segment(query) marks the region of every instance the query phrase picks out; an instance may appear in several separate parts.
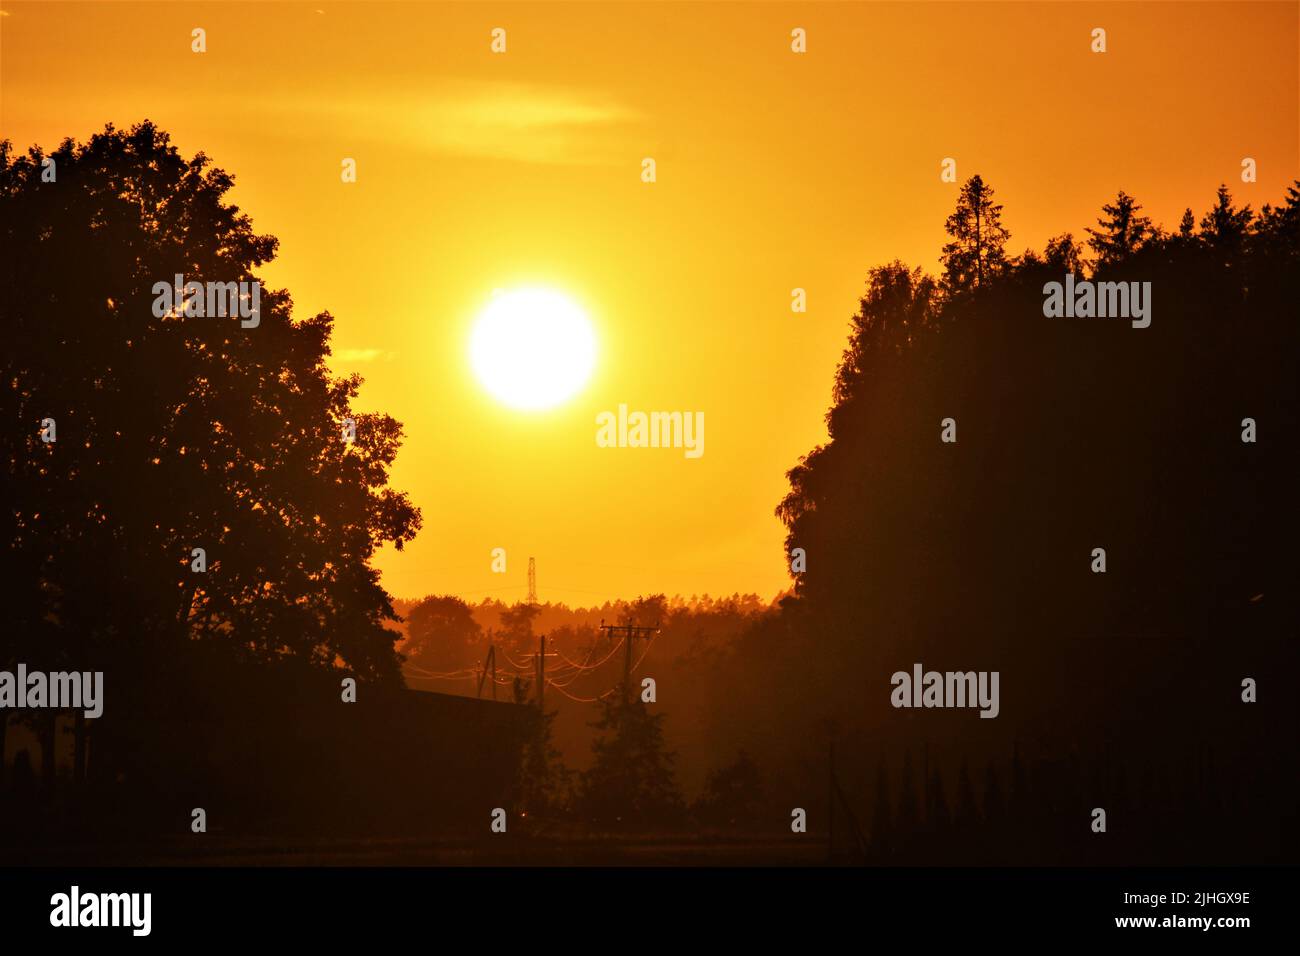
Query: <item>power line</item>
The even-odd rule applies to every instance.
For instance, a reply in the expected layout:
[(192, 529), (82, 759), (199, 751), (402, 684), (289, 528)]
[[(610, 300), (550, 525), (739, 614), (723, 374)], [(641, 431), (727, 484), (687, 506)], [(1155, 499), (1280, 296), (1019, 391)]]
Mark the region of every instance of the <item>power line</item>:
[(617, 688), (612, 688), (597, 697), (589, 698), (583, 698), (575, 696), (571, 694), (558, 685), (551, 683), (551, 686), (567, 698), (573, 701), (581, 703), (593, 703), (603, 699), (614, 693)]
[[(579, 665), (567, 662), (582, 671), (593, 670), (598, 668), (608, 661), (617, 651), (622, 645), (624, 639), (620, 639), (619, 643), (600, 661), (595, 664), (589, 664)], [(594, 653), (595, 646), (593, 643), (592, 652)], [(587, 659), (590, 660), (591, 653)]]
[(649, 652), (659, 632), (657, 629), (650, 637), (640, 657), (632, 668), (632, 671), (636, 671), (645, 659)]
[(617, 632), (622, 632), (626, 643), (623, 679), (622, 683), (624, 702), (627, 706), (630, 702), (630, 686), (632, 667), (632, 649), (634, 638), (652, 639), (660, 629), (659, 623), (653, 626), (621, 625), (607, 625), (602, 621), (599, 628), (611, 637)]
[(514, 660), (511, 656), (508, 651), (505, 651), (505, 656), (509, 663), (518, 670), (523, 671), (527, 670), (532, 666), (527, 663), (520, 663)]
[(593, 642), (588, 654), (587, 661), (581, 664), (572, 661), (557, 648), (556, 649), (557, 654), (565, 665), (582, 670), (590, 669), (588, 665), (592, 656), (594, 656), (595, 646)]

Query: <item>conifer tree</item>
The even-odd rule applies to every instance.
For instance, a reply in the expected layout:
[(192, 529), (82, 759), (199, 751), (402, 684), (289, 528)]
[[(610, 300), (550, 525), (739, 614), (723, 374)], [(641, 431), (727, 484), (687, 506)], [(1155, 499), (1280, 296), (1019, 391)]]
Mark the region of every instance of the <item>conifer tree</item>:
[(1046, 264), (1061, 272), (1071, 273), (1081, 277), (1084, 271), (1082, 250), (1071, 233), (1066, 232), (1049, 240), (1045, 249), (1044, 260)]
[(567, 811), (571, 802), (572, 771), (563, 763), (561, 753), (553, 742), (553, 722), (559, 711), (541, 714), (534, 708), (532, 712), (532, 726), (523, 750), (519, 777), (516, 784), (515, 802), (526, 814), (553, 815)]
[(1097, 266), (1102, 267), (1111, 266), (1124, 261), (1149, 241), (1154, 234), (1150, 218), (1140, 215), (1141, 205), (1132, 197), (1120, 189), (1115, 202), (1103, 205), (1104, 218), (1097, 219), (1100, 229), (1087, 228), (1090, 237), (1088, 244), (1097, 255)]
[(675, 784), (673, 768), (674, 754), (666, 750), (663, 738), (663, 714), (651, 714), (638, 696), (625, 701), (615, 694), (601, 700), (601, 717), (591, 725), (600, 732), (593, 743), (594, 763), (582, 776), (581, 806), (586, 818), (607, 826), (642, 826), (673, 821), (682, 812), (682, 801)]
[(1249, 230), (1254, 215), (1249, 205), (1239, 209), (1234, 208), (1231, 195), (1225, 184), (1217, 189), (1215, 206), (1201, 220), (1201, 236), (1213, 247), (1227, 251), (1235, 251), (1240, 248)]
[(956, 210), (946, 220), (945, 229), (952, 238), (943, 248), (941, 260), (945, 268), (944, 287), (950, 294), (966, 292), (979, 287), (1006, 268), (1005, 245), (1011, 234), (1001, 224), (1002, 205), (993, 201), (994, 190), (976, 174), (961, 187)]
[(694, 815), (703, 822), (717, 825), (743, 823), (754, 818), (763, 796), (762, 777), (757, 765), (749, 755), (742, 750), (731, 764), (716, 769), (710, 772), (702, 794), (693, 807)]

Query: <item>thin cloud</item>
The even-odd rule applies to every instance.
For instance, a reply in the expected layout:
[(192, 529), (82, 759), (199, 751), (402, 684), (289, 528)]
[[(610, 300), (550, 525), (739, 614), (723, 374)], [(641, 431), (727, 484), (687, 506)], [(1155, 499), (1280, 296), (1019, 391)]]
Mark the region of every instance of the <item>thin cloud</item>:
[(626, 150), (619, 145), (618, 129), (638, 122), (643, 115), (610, 97), (593, 92), (518, 83), (454, 81), (427, 93), (385, 94), (377, 108), (375, 98), (363, 93), (266, 102), (262, 106), (286, 118), (316, 116), (326, 124), (345, 125), (354, 136), (446, 154), (533, 163), (593, 165), (623, 161)]
[(332, 358), (341, 363), (362, 363), (380, 360), (390, 361), (395, 357), (395, 352), (372, 348), (370, 349), (337, 349), (333, 351)]

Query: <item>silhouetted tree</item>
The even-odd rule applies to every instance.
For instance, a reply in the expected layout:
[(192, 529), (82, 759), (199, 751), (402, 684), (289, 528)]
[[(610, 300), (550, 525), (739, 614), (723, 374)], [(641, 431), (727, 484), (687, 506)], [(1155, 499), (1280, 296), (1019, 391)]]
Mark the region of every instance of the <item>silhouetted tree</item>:
[(1282, 206), (1276, 207), (1267, 203), (1262, 206), (1260, 215), (1256, 221), (1255, 226), (1258, 235), (1265, 240), (1265, 247), (1273, 255), (1288, 253), (1293, 256), (1300, 253), (1300, 188), (1298, 183), (1288, 187), (1286, 200)]
[(499, 635), (502, 641), (516, 652), (532, 653), (535, 649), (533, 623), (541, 611), (538, 606), (520, 602), (511, 607), (503, 609), (501, 613), (501, 631)]
[[(1203, 227), (1245, 239), (1219, 248), (1202, 233), (1164, 237), (1126, 193), (1110, 205), (1093, 235), (1099, 281), (1150, 281), (1154, 297), (1152, 326), (1135, 331), (1126, 320), (1045, 319), (1043, 286), (1064, 272), (1036, 255), (1005, 269), (976, 296), (947, 296), (924, 311), (924, 322), (902, 322), (924, 277), (898, 264), (875, 270), (838, 373), (826, 440), (789, 471), (790, 490), (776, 510), (787, 528), (786, 546), (805, 548), (810, 560), (774, 620), (744, 636), (718, 672), (738, 671), (714, 705), (735, 723), (746, 719), (731, 702), (781, 699), (781, 720), (762, 724), (778, 748), (814, 757), (817, 722), (830, 712), (858, 715), (844, 737), (890, 740), (900, 756), (941, 727), (945, 762), (996, 759), (1018, 738), (1035, 742), (1015, 753), (1006, 784), (1021, 857), (1054, 852), (1027, 839), (1034, 807), (1069, 805), (1069, 779), (1093, 772), (1082, 768), (1030, 780), (1024, 762), (1074, 746), (1091, 762), (1101, 741), (1123, 741), (1116, 759), (1138, 767), (1145, 752), (1199, 736), (1235, 763), (1216, 772), (1225, 781), (1277, 765), (1254, 745), (1253, 711), (1214, 693), (1214, 674), (1284, 669), (1291, 651), (1282, 636), (1296, 603), (1286, 582), (1295, 570), (1296, 515), (1287, 500), (1298, 401), (1291, 371), (1300, 325), (1289, 319), (1300, 280), (1300, 189), (1291, 189), (1285, 201), (1250, 221), (1223, 196)], [(1000, 671), (1003, 688), (1018, 687), (1016, 704), (988, 723), (945, 712), (920, 713), (888, 706), (888, 675), (918, 661), (940, 669), (971, 660)], [(1269, 855), (1265, 815), (1277, 825), (1282, 803), (1273, 799), (1251, 828), (1250, 846)], [(1280, 430), (1275, 442), (1243, 441), (1246, 416)], [(1107, 547), (1109, 574), (1091, 573), (1088, 541)], [(1102, 480), (1100, 462), (1125, 462), (1125, 480)], [(1276, 770), (1280, 794), (1295, 782), (1293, 767)], [(1078, 254), (1053, 240), (1060, 265)], [(953, 419), (957, 442), (941, 441), (946, 419)], [(1158, 817), (1147, 822), (1154, 834), (1174, 825)], [(896, 813), (900, 834), (908, 815), (906, 796)], [(1196, 759), (1191, 752), (1169, 759), (1179, 767)], [(849, 769), (856, 756), (845, 748), (839, 759)]]
[[(58, 182), (42, 183), (40, 150), (21, 156), (0, 145), (0, 257), (5, 279), (0, 318), (11, 340), (1, 359), (3, 417), (21, 427), (3, 430), (4, 453), (11, 470), (10, 508), (4, 508), (24, 613), (52, 622), (44, 664), (67, 663), (83, 670), (137, 651), (147, 667), (152, 645), (219, 640), (258, 660), (293, 655), (375, 680), (400, 681), (389, 600), (368, 560), (383, 541), (399, 548), (415, 534), (421, 519), (405, 496), (385, 487), (402, 432), (390, 417), (351, 411), (361, 379), (329, 377), (325, 366), (333, 320), (328, 313), (294, 322), (287, 292), (262, 289), (257, 326), (243, 328), (239, 318), (155, 314), (156, 282), (256, 282), (254, 271), (275, 256), (276, 239), (254, 233), (249, 218), (224, 201), (234, 179), (200, 154), (187, 160), (147, 121), (125, 132), (109, 127), (83, 145), (67, 140), (56, 151)], [(41, 443), (37, 432), (46, 417), (57, 421), (57, 443)], [(207, 572), (191, 571), (193, 548), (206, 550)], [(343, 420), (356, 421), (356, 442), (343, 441)]]
[(669, 822), (680, 817), (683, 806), (674, 781), (673, 756), (664, 746), (662, 725), (664, 714), (651, 714), (636, 695), (625, 702), (616, 695), (609, 695), (600, 701), (600, 718), (592, 725), (599, 733), (593, 743), (594, 763), (582, 776), (580, 804), (584, 816), (600, 825), (636, 827)]
[(1126, 260), (1145, 244), (1154, 235), (1150, 218), (1140, 215), (1141, 206), (1133, 197), (1120, 190), (1114, 203), (1103, 204), (1103, 212), (1107, 215), (1097, 221), (1101, 229), (1088, 228), (1090, 246), (1098, 256), (1098, 267), (1111, 266)]
[(1239, 209), (1234, 208), (1231, 195), (1226, 185), (1220, 185), (1217, 190), (1215, 206), (1202, 218), (1201, 225), (1201, 238), (1218, 252), (1233, 253), (1240, 249), (1249, 231), (1253, 215), (1249, 205)]
[[(619, 616), (619, 624), (627, 624), (649, 626), (662, 622), (669, 614), (666, 597), (663, 593), (645, 596), (640, 596), (626, 605)], [(707, 603), (706, 609), (711, 610), (716, 603), (706, 595), (703, 600)]]
[(746, 825), (755, 822), (764, 797), (761, 771), (747, 753), (741, 751), (733, 762), (710, 772), (701, 795), (692, 806), (692, 812), (701, 822), (712, 825)]
[(926, 328), (933, 318), (937, 294), (935, 283), (918, 268), (911, 270), (902, 262), (897, 260), (887, 265), (869, 270), (866, 293), (860, 300), (859, 312), (852, 319), (849, 342), (836, 375), (834, 394), (840, 404), (855, 395), (866, 367), (901, 354)]
[(1004, 247), (1011, 234), (1001, 223), (1002, 205), (993, 201), (994, 190), (976, 174), (961, 186), (957, 208), (947, 219), (944, 230), (953, 238), (943, 248), (941, 259), (945, 269), (944, 288), (948, 293), (961, 293), (980, 287), (1003, 270), (1007, 264)]
[[(196, 309), (158, 307), (158, 288), (184, 282), (249, 283), (276, 252), (276, 239), (255, 233), (248, 217), (225, 200), (234, 180), (201, 153), (187, 160), (147, 121), (123, 132), (111, 126), (82, 144), (66, 139), (53, 153), (58, 181), (42, 182), (42, 150), (16, 155), (8, 141), (0, 145), (0, 319), (10, 342), (0, 355), (0, 414), (15, 427), (0, 430), (8, 477), (0, 531), (8, 541), (0, 571), (13, 596), (10, 634), (0, 639), (0, 661), (21, 660), (34, 670), (112, 671), (115, 700), (141, 702), (152, 686), (202, 680), (191, 653), (198, 644), (218, 645), (236, 659), (266, 663), (292, 657), (377, 682), (400, 685), (393, 608), (369, 560), (384, 541), (400, 549), (420, 528), (419, 512), (386, 482), (402, 433), (389, 416), (351, 410), (362, 379), (330, 377), (326, 367), (333, 319), (327, 312), (295, 322), (288, 292), (261, 288), (257, 319), (247, 328), (239, 316), (199, 316)], [(86, 774), (87, 734), (124, 715), (111, 703), (100, 721), (76, 723), (74, 780)], [(46, 766), (53, 769), (54, 730), (33, 717)], [(42, 422), (53, 421), (57, 441), (41, 441)], [(206, 572), (193, 570), (194, 548), (206, 552)], [(355, 421), (356, 441), (343, 440), (346, 419)]]
[(1082, 251), (1071, 233), (1067, 232), (1048, 240), (1043, 259), (1045, 264), (1059, 273), (1071, 273), (1082, 276), (1084, 272), (1084, 267)]
[(421, 667), (435, 671), (452, 670), (478, 661), (482, 656), (483, 634), (468, 604), (453, 596), (430, 596), (416, 603), (406, 615), (409, 639), (402, 649), (407, 660)]
[(567, 811), (571, 804), (572, 772), (563, 762), (561, 753), (554, 745), (552, 724), (558, 712), (553, 711), (540, 716), (534, 706), (531, 711), (531, 729), (528, 733), (524, 746), (516, 788), (515, 804), (528, 814), (547, 816)]

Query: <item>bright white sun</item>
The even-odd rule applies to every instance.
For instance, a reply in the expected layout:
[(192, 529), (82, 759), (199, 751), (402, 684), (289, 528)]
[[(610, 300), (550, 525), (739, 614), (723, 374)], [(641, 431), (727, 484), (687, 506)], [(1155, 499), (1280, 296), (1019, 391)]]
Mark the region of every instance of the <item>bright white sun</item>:
[(470, 355), (473, 371), (486, 390), (503, 403), (517, 409), (536, 410), (550, 408), (573, 396), (586, 384), (595, 362), (595, 339), (584, 310), (566, 296), (543, 288), (498, 292), (479, 316), (471, 336)]

